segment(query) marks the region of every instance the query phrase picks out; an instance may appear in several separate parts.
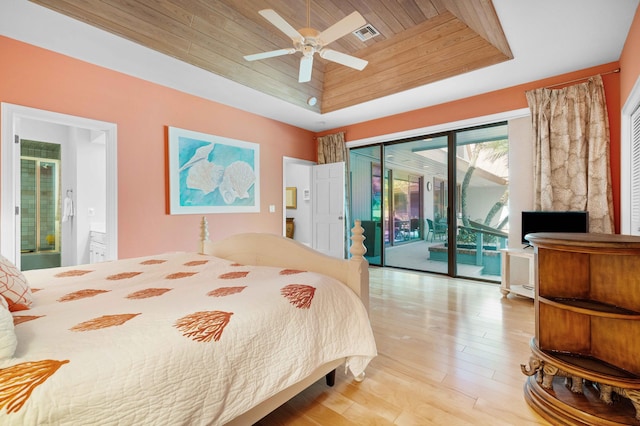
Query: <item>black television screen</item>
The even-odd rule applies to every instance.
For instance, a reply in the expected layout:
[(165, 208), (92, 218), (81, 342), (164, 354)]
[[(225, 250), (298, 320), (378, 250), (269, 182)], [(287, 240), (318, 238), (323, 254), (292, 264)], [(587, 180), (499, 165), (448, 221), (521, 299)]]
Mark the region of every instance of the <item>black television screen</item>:
[(558, 232), (581, 233), (589, 232), (589, 220), (587, 211), (522, 211), (522, 244), (530, 244), (525, 238), (528, 233), (543, 232)]

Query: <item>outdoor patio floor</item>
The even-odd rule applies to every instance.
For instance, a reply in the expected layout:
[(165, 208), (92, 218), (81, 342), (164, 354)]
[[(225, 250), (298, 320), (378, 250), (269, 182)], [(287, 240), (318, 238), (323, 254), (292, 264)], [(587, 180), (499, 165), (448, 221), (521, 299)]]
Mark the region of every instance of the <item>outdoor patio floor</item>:
[[(409, 242), (386, 248), (385, 257), (386, 264), (384, 266), (447, 274), (447, 262), (429, 260), (429, 247), (442, 244), (442, 241), (435, 240), (431, 243), (424, 240), (415, 240), (417, 241)], [(501, 278), (499, 275), (486, 275), (482, 274), (482, 266), (469, 265), (465, 264), (458, 264), (458, 276), (493, 281), (500, 284)], [(381, 258), (378, 257), (370, 259), (370, 263), (379, 262)]]

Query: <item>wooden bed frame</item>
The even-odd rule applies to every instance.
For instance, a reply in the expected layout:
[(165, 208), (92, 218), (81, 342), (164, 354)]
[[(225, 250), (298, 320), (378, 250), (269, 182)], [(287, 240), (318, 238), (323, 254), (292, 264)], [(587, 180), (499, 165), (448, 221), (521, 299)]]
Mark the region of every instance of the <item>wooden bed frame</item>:
[[(219, 241), (213, 242), (209, 240), (208, 221), (203, 217), (201, 224), (201, 237), (200, 252), (248, 265), (265, 266), (273, 266), (317, 272), (335, 278), (349, 287), (359, 296), (368, 312), (369, 306), (369, 282), (368, 261), (362, 256), (367, 252), (363, 242), (365, 238), (360, 220), (356, 220), (351, 237), (352, 244), (350, 248), (351, 258), (347, 260), (330, 257), (320, 253), (294, 240), (274, 234), (251, 233), (234, 235)], [(228, 425), (249, 425), (258, 421), (312, 384), (324, 377), (329, 381), (329, 375), (346, 360), (342, 358), (328, 363), (318, 368), (308, 377), (277, 394), (231, 421)], [(355, 378), (360, 382), (364, 377)]]

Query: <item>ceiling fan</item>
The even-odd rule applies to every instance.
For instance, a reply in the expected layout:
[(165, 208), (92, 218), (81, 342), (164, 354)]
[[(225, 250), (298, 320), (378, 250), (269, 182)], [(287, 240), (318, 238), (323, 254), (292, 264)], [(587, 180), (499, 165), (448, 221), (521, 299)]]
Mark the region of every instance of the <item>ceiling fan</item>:
[(271, 9), (260, 10), (259, 13), (273, 25), (292, 39), (294, 47), (243, 56), (245, 60), (251, 61), (291, 54), (298, 52), (303, 54), (300, 63), (298, 82), (310, 82), (312, 72), (313, 58), (316, 51), (323, 58), (361, 71), (367, 65), (368, 61), (327, 48), (325, 46), (349, 33), (358, 29), (365, 25), (366, 21), (359, 12), (355, 11), (328, 28), (321, 32), (310, 27), (310, 2), (307, 2), (307, 28), (296, 30), (277, 13)]

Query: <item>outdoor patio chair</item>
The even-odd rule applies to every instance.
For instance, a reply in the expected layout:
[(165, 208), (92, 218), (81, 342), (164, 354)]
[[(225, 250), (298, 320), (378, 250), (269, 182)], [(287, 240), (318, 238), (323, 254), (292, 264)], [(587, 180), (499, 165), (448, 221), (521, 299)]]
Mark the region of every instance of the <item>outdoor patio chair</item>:
[[(445, 226), (434, 225), (434, 221), (430, 219), (426, 219), (428, 227), (428, 231), (426, 237), (427, 241), (433, 241), (435, 237), (442, 241), (446, 236), (447, 230)], [(429, 239), (430, 236), (430, 240)]]

